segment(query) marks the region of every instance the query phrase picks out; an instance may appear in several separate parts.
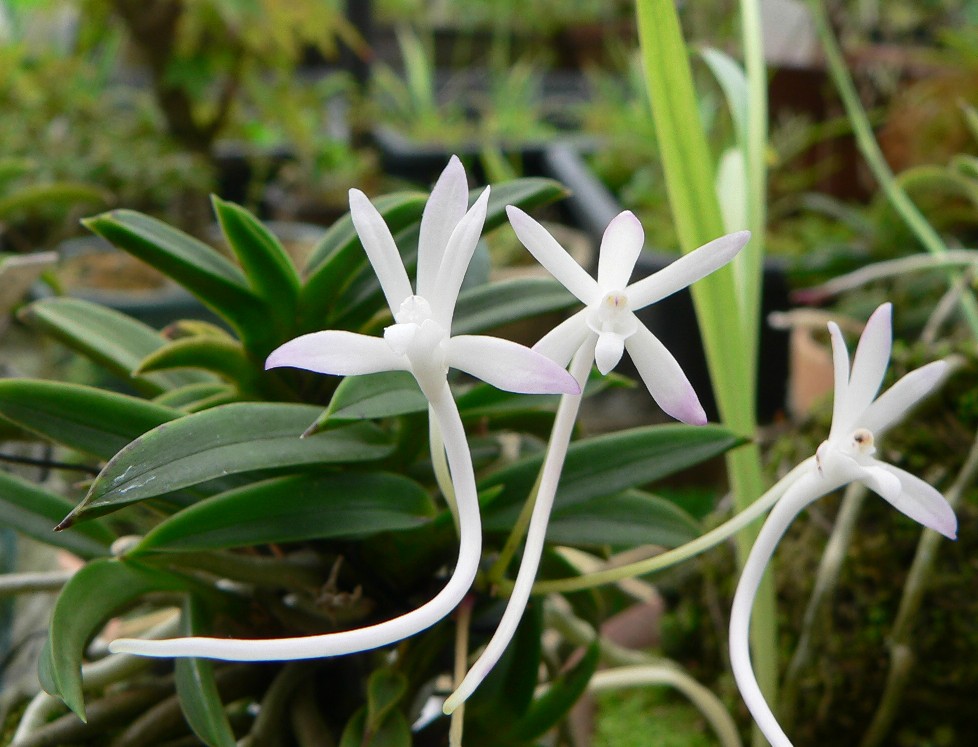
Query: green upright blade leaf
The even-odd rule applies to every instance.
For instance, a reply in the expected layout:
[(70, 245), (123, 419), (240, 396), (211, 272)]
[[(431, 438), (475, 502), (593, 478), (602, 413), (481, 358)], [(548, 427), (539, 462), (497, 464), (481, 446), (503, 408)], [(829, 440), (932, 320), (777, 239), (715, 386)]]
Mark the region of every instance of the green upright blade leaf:
[[(555, 511), (560, 511), (594, 498), (613, 495), (623, 490), (644, 485), (723, 453), (742, 443), (741, 439), (722, 427), (713, 425), (699, 426), (670, 424), (636, 428), (578, 441), (569, 447), (555, 502)], [(542, 462), (542, 455), (535, 455), (489, 475), (479, 483), (480, 491), (499, 485), (505, 486), (503, 491), (485, 510), (484, 524), (487, 530), (508, 532), (535, 481)]]
[(270, 322), (276, 326), (283, 338), (291, 332), (294, 325), (301, 283), (299, 276), (291, 259), (278, 240), (260, 221), (243, 208), (214, 196), (212, 200), (216, 214), (228, 243), (244, 269), (253, 291), (264, 301), (270, 313)]
[(112, 309), (80, 299), (63, 297), (40, 300), (25, 308), (20, 314), (27, 322), (102, 366), (146, 395), (152, 396), (170, 389), (211, 379), (201, 372), (174, 372), (137, 376), (132, 375), (141, 360), (166, 344), (167, 340), (157, 331), (139, 321)]
[(85, 714), (81, 675), (81, 666), (86, 645), (92, 637), (109, 618), (127, 604), (149, 592), (163, 591), (178, 592), (188, 590), (190, 581), (184, 578), (159, 569), (148, 569), (136, 564), (112, 559), (98, 559), (90, 562), (75, 574), (65, 586), (58, 598), (52, 616), (49, 634), (49, 659), (44, 665), (52, 687), (51, 694), (62, 698), (69, 708), (84, 720)]
[(53, 528), (73, 507), (73, 503), (57, 495), (0, 470), (0, 525), (10, 527), (25, 535), (44, 543), (65, 549), (83, 558), (90, 558), (108, 555), (110, 544), (116, 539), (116, 535), (104, 523), (93, 521), (70, 531), (55, 532)]
[(420, 485), (404, 477), (379, 472), (365, 473), (344, 472), (324, 475), (303, 475), (272, 479), (214, 496), (187, 508), (158, 525), (129, 553), (133, 555), (159, 551), (197, 551), (316, 539), (355, 539), (383, 532), (413, 529), (428, 521), (436, 512), (432, 499)]
[(279, 341), (268, 325), (269, 311), (266, 305), (250, 288), (242, 271), (211, 247), (161, 221), (133, 211), (116, 210), (86, 220), (84, 225), (115, 245), (151, 265), (181, 284), (235, 328), (243, 341), (263, 355)]
[(59, 444), (87, 453), (102, 459), (108, 459), (137, 437), (161, 424), (180, 417), (183, 413), (138, 398), (83, 386), (59, 382), (24, 379), (0, 379), (0, 415), (25, 429)]
[(299, 466), (371, 461), (383, 458), (394, 450), (383, 431), (367, 423), (358, 423), (307, 438), (298, 437), (319, 412), (317, 407), (296, 404), (234, 403), (191, 414), (146, 433), (117, 454), (106, 466), (92, 485), (88, 495), (73, 513), (75, 517), (93, 509), (102, 512), (136, 501), (161, 495), (223, 476), (263, 469), (281, 469)]
[(452, 325), (452, 333), (456, 335), (483, 332), (508, 323), (567, 308), (579, 302), (564, 287), (554, 280), (539, 278), (522, 278), (475, 287), (460, 293)]
[[(184, 716), (194, 733), (209, 747), (235, 747), (236, 741), (221, 699), (214, 676), (213, 661), (196, 658), (176, 658), (175, 663), (175, 674), (176, 690)], [(186, 636), (204, 636), (212, 634), (201, 602), (192, 596), (188, 596), (184, 603), (181, 621), (181, 635)]]

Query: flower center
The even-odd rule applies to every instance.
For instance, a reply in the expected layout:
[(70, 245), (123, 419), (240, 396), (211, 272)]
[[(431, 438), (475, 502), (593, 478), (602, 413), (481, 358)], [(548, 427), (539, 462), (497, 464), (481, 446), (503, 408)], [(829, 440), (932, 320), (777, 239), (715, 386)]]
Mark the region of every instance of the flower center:
[(622, 290), (617, 290), (606, 293), (599, 303), (593, 305), (587, 317), (587, 323), (591, 330), (598, 334), (605, 333), (611, 333), (626, 338), (633, 334), (637, 327), (638, 322), (631, 310), (627, 294)]
[(865, 428), (858, 428), (852, 433), (850, 443), (850, 448), (855, 452), (862, 455), (872, 455), (875, 451), (874, 440), (874, 436), (872, 432)]
[(440, 378), (447, 374), (447, 364), (445, 348), (448, 337), (447, 331), (431, 318), (431, 306), (422, 296), (409, 296), (401, 305), (395, 316), (396, 323), (384, 329), (384, 339), (395, 353), (406, 356), (410, 364), (410, 368), (423, 387), (428, 384), (434, 385)]

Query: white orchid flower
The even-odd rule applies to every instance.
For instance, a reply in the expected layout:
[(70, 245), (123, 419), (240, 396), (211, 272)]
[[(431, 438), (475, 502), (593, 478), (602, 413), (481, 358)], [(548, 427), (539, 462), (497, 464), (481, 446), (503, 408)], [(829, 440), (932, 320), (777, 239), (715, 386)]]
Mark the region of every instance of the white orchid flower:
[(475, 481), (465, 433), (447, 382), (448, 368), (457, 368), (502, 389), (523, 393), (580, 393), (579, 385), (566, 370), (540, 353), (509, 341), (481, 335), (449, 336), (459, 288), (483, 228), (489, 193), (488, 187), (467, 211), (468, 189), (463, 165), (454, 156), (432, 190), (421, 219), (418, 256), (417, 295), (413, 291), (393, 238), (381, 215), (360, 190), (350, 190), (351, 217), (396, 321), (385, 329), (383, 339), (340, 330), (309, 333), (283, 344), (269, 355), (265, 368), (292, 367), (333, 375), (353, 375), (395, 370), (409, 371), (418, 380), (443, 439), (457, 503), (461, 553), (448, 584), (430, 601), (402, 616), (362, 628), (316, 636), (255, 640), (188, 638), (155, 641), (120, 639), (109, 645), (112, 651), (159, 657), (189, 656), (241, 661), (290, 660), (336, 656), (388, 645), (433, 625), (457, 606), (475, 578), (481, 555), (481, 523)]
[(829, 324), (833, 350), (835, 385), (832, 423), (828, 439), (821, 444), (798, 478), (791, 483), (765, 522), (748, 556), (734, 597), (730, 626), (730, 653), (733, 672), (742, 695), (763, 734), (774, 747), (791, 747), (791, 742), (781, 728), (761, 692), (752, 669), (749, 648), (749, 625), (754, 599), (762, 577), (777, 544), (795, 517), (814, 500), (856, 480), (864, 484), (913, 520), (951, 539), (956, 539), (957, 521), (953, 509), (938, 491), (912, 474), (876, 458), (878, 438), (943, 381), (948, 368), (946, 361), (936, 361), (906, 374), (877, 400), (877, 395), (891, 354), (891, 304), (880, 305), (868, 321), (859, 342), (850, 374), (849, 357), (841, 332), (836, 324)]
[[(543, 226), (514, 206), (507, 207), (509, 219), (520, 240), (542, 265), (586, 306), (557, 327), (533, 347), (565, 366), (570, 360), (570, 370), (582, 389), (593, 362), (604, 375), (618, 364), (626, 348), (653, 398), (666, 413), (689, 424), (706, 424), (706, 415), (693, 389), (676, 359), (633, 313), (688, 286), (729, 262), (746, 244), (751, 234), (746, 230), (721, 237), (680, 258), (662, 270), (632, 284), (627, 284), (644, 244), (644, 230), (635, 215), (626, 210), (613, 219), (604, 233), (599, 251), (597, 281), (578, 265)], [(497, 630), (456, 691), (445, 701), (444, 710), (449, 714), (470, 696), (501, 657), (515, 633), (530, 596), (544, 546), (547, 526), (580, 401), (580, 394), (561, 398), (533, 507), (520, 567), (506, 608)]]

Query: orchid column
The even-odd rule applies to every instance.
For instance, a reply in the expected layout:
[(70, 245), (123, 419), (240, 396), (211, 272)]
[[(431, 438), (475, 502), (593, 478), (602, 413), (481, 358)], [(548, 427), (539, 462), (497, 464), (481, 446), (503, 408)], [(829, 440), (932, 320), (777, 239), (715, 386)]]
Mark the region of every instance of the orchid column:
[[(506, 210), (518, 237), (536, 259), (586, 306), (546, 335), (533, 347), (564, 366), (570, 361), (570, 371), (582, 390), (593, 362), (604, 375), (616, 367), (626, 349), (653, 398), (666, 413), (686, 423), (701, 425), (708, 421), (701, 405), (680, 365), (649, 329), (633, 313), (682, 289), (730, 261), (743, 247), (751, 235), (745, 231), (722, 237), (681, 258), (659, 272), (629, 285), (628, 281), (644, 244), (644, 231), (638, 219), (628, 210), (620, 214), (608, 225), (600, 245), (597, 280), (588, 275), (540, 224), (512, 205)], [(450, 713), (469, 697), (501, 657), (516, 630), (527, 603), (543, 551), (547, 525), (582, 394), (562, 396), (539, 482), (517, 579), (498, 629), (459, 687), (444, 704), (444, 711)]]
[(461, 549), (452, 577), (440, 593), (424, 605), (401, 616), (362, 628), (323, 635), (266, 640), (188, 638), (156, 641), (121, 639), (110, 644), (111, 651), (161, 657), (189, 656), (241, 661), (290, 660), (334, 656), (380, 647), (408, 637), (436, 623), (454, 609), (473, 583), (481, 555), (481, 522), (473, 469), (464, 430), (447, 381), (448, 368), (457, 368), (498, 387), (512, 392), (577, 394), (581, 389), (566, 370), (540, 353), (509, 341), (485, 336), (449, 336), (458, 292), (485, 222), (489, 187), (468, 210), (468, 187), (461, 161), (453, 157), (434, 187), (421, 219), (418, 255), (417, 294), (413, 292), (393, 238), (382, 217), (362, 192), (351, 189), (350, 202), (353, 222), (396, 322), (385, 329), (383, 339), (344, 331), (323, 331), (301, 336), (282, 345), (269, 356), (265, 368), (288, 366), (334, 375), (353, 375), (395, 370), (408, 371), (416, 378), (442, 437), (456, 497)]
[(835, 382), (832, 423), (828, 439), (819, 446), (815, 455), (791, 473), (792, 481), (765, 522), (746, 561), (733, 603), (730, 626), (730, 654), (733, 671), (740, 691), (763, 734), (774, 747), (791, 747), (791, 743), (765, 700), (752, 670), (748, 640), (751, 612), (756, 592), (777, 544), (795, 517), (810, 503), (848, 483), (858, 480), (912, 519), (954, 540), (958, 524), (952, 508), (940, 493), (925, 482), (903, 470), (874, 458), (877, 439), (942, 382), (948, 367), (944, 361), (933, 362), (907, 374), (876, 400), (891, 353), (891, 304), (884, 304), (870, 317), (859, 343), (850, 375), (849, 358), (840, 329), (832, 322), (829, 327), (832, 340)]

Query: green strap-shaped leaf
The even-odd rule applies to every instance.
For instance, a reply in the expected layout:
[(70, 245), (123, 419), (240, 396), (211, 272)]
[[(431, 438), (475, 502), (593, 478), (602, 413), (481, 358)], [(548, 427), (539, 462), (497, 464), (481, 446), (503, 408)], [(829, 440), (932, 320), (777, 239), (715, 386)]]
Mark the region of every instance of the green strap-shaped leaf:
[(108, 555), (108, 548), (117, 536), (104, 524), (95, 520), (70, 531), (55, 532), (53, 528), (73, 507), (73, 503), (64, 498), (0, 470), (0, 524), (14, 529), (41, 542), (65, 549), (84, 558), (90, 558)]
[(144, 434), (120, 451), (105, 467), (93, 483), (87, 496), (72, 514), (76, 517), (93, 509), (102, 513), (135, 501), (161, 495), (223, 476), (263, 469), (282, 469), (300, 466), (372, 461), (388, 456), (395, 448), (380, 429), (368, 423), (357, 423), (306, 438), (298, 437), (320, 411), (316, 407), (296, 404), (234, 403), (188, 415)]
[(317, 429), (327, 421), (338, 422), (350, 420), (374, 419), (427, 411), (428, 403), (413, 376), (409, 372), (392, 371), (382, 373), (347, 377), (338, 385), (327, 409), (317, 420), (313, 430)]
[(403, 698), (407, 691), (408, 682), (404, 674), (387, 667), (383, 667), (372, 672), (367, 683), (367, 728), (371, 731), (377, 731), (390, 713)]
[(192, 384), (165, 392), (152, 400), (157, 404), (190, 412), (194, 412), (203, 408), (199, 405), (215, 397), (234, 396), (238, 391), (236, 387), (223, 382)]
[(108, 619), (126, 605), (144, 594), (160, 591), (179, 592), (189, 590), (189, 580), (160, 569), (149, 569), (133, 563), (110, 559), (97, 559), (88, 563), (71, 578), (58, 597), (52, 616), (46, 653), (49, 659), (41, 665), (48, 692), (61, 698), (71, 710), (84, 720), (85, 714), (81, 675), (81, 665), (87, 643)]
[(671, 549), (699, 537), (703, 530), (694, 518), (670, 501), (638, 490), (629, 490), (609, 496), (602, 496), (569, 506), (563, 506), (554, 511), (547, 529), (547, 540), (553, 543), (566, 545), (628, 547), (644, 544), (657, 544)]
[[(175, 662), (175, 674), (176, 690), (184, 716), (194, 733), (209, 747), (235, 747), (236, 741), (223, 706), (214, 675), (213, 661), (196, 658), (177, 658)], [(184, 603), (181, 620), (181, 634), (185, 636), (204, 636), (212, 634), (203, 604), (195, 596), (188, 596)]]
[(432, 499), (421, 485), (401, 476), (377, 472), (365, 473), (344, 472), (324, 475), (302, 475), (271, 479), (208, 498), (176, 514), (155, 527), (130, 553), (133, 557), (147, 552), (214, 550), (263, 544), (320, 539), (355, 539), (383, 532), (413, 529), (427, 522), (436, 512)]
[(264, 302), (251, 290), (241, 269), (226, 259), (208, 245), (154, 218), (129, 210), (116, 210), (87, 219), (84, 225), (115, 245), (149, 264), (175, 280), (234, 327), (243, 341), (264, 356), (279, 341), (268, 323), (269, 311)]
[[(719, 425), (696, 426), (669, 424), (636, 428), (574, 442), (569, 448), (555, 501), (555, 512), (594, 498), (613, 495), (627, 489), (644, 485), (723, 453), (744, 441)], [(506, 488), (486, 510), (484, 520), (485, 529), (495, 531), (508, 531), (535, 481), (542, 462), (542, 455), (535, 455), (489, 475), (479, 483), (479, 491), (502, 484)]]
[(88, 203), (103, 206), (111, 202), (111, 193), (97, 186), (79, 182), (60, 181), (43, 184), (35, 184), (22, 187), (10, 194), (0, 198), (0, 219), (20, 211), (58, 204)]
[(101, 459), (109, 459), (132, 440), (161, 424), (180, 417), (183, 413), (138, 398), (89, 387), (59, 382), (25, 379), (0, 379), (0, 415), (23, 428), (54, 442), (92, 455)]
[(141, 393), (152, 396), (166, 390), (210, 379), (205, 374), (198, 372), (177, 372), (138, 376), (133, 375), (141, 360), (166, 344), (166, 339), (157, 331), (143, 323), (115, 310), (80, 299), (63, 297), (40, 300), (25, 308), (20, 314), (27, 322), (98, 364), (129, 383)]
[(301, 283), (299, 276), (291, 259), (278, 240), (260, 221), (242, 207), (222, 200), (215, 196), (212, 201), (225, 238), (244, 269), (253, 291), (264, 300), (270, 313), (270, 322), (274, 324), (283, 338), (289, 335), (294, 325)]
[(470, 288), (460, 293), (452, 326), (452, 333), (456, 335), (483, 332), (508, 323), (567, 308), (578, 302), (566, 289), (554, 280), (542, 278), (522, 278)]
[(235, 340), (209, 336), (198, 336), (179, 339), (169, 343), (150, 353), (140, 361), (136, 370), (140, 373), (148, 373), (173, 369), (199, 369), (211, 372), (237, 385), (241, 391), (256, 394), (262, 391), (264, 378), (260, 369), (253, 363), (240, 343)]
[(519, 720), (509, 726), (507, 733), (512, 737), (512, 743), (523, 743), (538, 739), (565, 717), (584, 692), (598, 665), (600, 651), (598, 642), (594, 641), (589, 647), (583, 658), (570, 670), (558, 676), (542, 696), (531, 703), (530, 708)]

